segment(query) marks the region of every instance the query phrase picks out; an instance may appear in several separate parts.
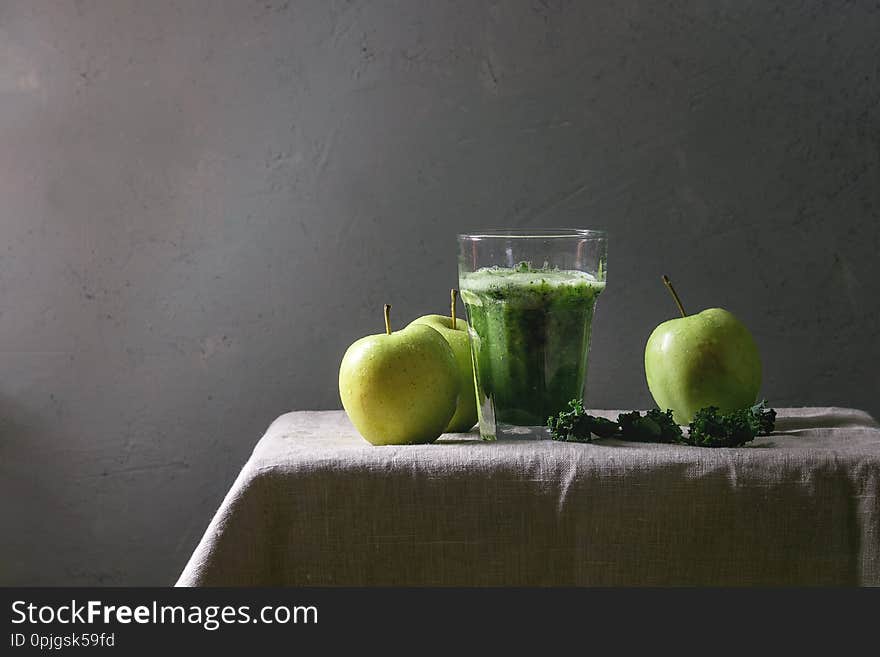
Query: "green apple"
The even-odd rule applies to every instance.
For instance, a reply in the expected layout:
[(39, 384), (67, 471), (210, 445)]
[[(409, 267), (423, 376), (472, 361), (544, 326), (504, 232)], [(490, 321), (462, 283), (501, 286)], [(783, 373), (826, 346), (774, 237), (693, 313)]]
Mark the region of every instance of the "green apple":
[(663, 279), (675, 299), (682, 316), (665, 322), (656, 327), (648, 339), (645, 350), (645, 370), (648, 387), (660, 410), (672, 409), (676, 423), (688, 424), (698, 409), (709, 406), (716, 406), (724, 413), (750, 406), (755, 403), (761, 383), (762, 367), (758, 350), (750, 331), (732, 313), (721, 308), (711, 308), (690, 316), (686, 314), (668, 279)]
[(424, 325), (414, 325), (392, 333), (390, 325), (390, 305), (385, 305), (386, 333), (364, 337), (353, 343), (345, 353), (339, 370), (339, 391), (343, 406), (354, 426), (366, 440), (374, 445), (429, 443), (439, 437), (455, 413), (459, 391), (459, 376), (454, 354), (445, 339), (436, 330)]
[(417, 318), (409, 326), (420, 324), (433, 328), (447, 341), (453, 352), (459, 372), (460, 390), (456, 411), (446, 428), (446, 432), (466, 432), (471, 430), (477, 422), (477, 410), (473, 368), (467, 322), (456, 317), (456, 306), (457, 290), (451, 290), (451, 317), (439, 315), (429, 315)]

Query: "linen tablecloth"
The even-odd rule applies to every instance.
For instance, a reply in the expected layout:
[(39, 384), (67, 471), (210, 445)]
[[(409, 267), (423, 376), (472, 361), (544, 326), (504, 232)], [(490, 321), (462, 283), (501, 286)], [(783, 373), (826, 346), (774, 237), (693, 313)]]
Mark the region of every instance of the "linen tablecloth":
[[(740, 448), (716, 449), (603, 440), (588, 444), (529, 441), (481, 442), (477, 434), (448, 434), (432, 445), (373, 447), (359, 437), (343, 412), (295, 412), (281, 416), (268, 428), (221, 505), (179, 579), (178, 586), (457, 585), (880, 585), (880, 427), (866, 412), (845, 408), (780, 409), (776, 432)], [(617, 411), (598, 412), (614, 418)]]

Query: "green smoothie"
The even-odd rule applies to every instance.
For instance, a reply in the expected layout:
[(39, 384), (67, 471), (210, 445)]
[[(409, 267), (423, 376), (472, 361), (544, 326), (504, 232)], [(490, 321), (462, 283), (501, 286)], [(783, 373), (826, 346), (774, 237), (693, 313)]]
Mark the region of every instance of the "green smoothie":
[(571, 399), (581, 397), (583, 393), (591, 333), (591, 323), (597, 297), (604, 289), (605, 283), (584, 272), (553, 269), (535, 269), (524, 263), (512, 268), (488, 267), (461, 276), (461, 295), (467, 310), (481, 419), (491, 413), (495, 422), (521, 426), (546, 426), (547, 418), (565, 409)]

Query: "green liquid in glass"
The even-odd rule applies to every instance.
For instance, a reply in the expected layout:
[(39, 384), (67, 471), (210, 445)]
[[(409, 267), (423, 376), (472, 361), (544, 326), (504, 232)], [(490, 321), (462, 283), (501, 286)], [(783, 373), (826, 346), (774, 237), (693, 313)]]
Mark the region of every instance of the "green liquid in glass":
[(524, 264), (513, 268), (492, 267), (461, 275), (460, 288), (468, 316), (481, 422), (491, 412), (495, 422), (523, 426), (545, 426), (548, 417), (565, 409), (571, 399), (582, 397), (590, 342), (592, 317), (597, 297), (604, 289), (605, 283), (581, 271), (533, 269)]

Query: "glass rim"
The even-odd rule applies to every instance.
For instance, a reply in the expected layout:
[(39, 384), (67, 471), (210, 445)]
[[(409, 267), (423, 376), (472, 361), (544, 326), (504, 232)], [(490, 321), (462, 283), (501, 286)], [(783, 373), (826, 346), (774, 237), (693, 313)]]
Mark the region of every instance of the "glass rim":
[(607, 239), (607, 232), (603, 230), (571, 228), (551, 228), (549, 229), (490, 229), (458, 234), (457, 239), (463, 240), (497, 239), (501, 238), (510, 239), (548, 239), (571, 238), (594, 239)]

